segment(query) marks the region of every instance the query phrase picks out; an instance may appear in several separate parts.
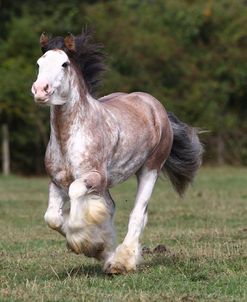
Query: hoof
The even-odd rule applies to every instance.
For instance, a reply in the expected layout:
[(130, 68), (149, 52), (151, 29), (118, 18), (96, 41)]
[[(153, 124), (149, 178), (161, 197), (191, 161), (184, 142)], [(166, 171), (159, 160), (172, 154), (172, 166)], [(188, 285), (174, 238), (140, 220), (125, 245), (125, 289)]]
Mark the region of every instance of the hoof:
[(107, 260), (104, 265), (104, 272), (107, 274), (125, 274), (136, 271), (137, 265), (138, 265), (140, 261), (140, 257), (139, 246), (128, 246), (124, 244), (120, 244), (117, 248), (114, 253), (111, 254)]
[(114, 264), (108, 263), (104, 268), (104, 272), (109, 275), (117, 275), (121, 274), (126, 275), (128, 273), (133, 272), (136, 270), (133, 268), (127, 268), (124, 264), (120, 263), (116, 263)]

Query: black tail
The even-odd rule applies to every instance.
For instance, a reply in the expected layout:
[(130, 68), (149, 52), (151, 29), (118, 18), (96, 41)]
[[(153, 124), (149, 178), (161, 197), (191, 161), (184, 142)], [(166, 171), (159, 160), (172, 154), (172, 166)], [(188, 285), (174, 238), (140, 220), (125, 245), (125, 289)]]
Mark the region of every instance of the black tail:
[(169, 156), (162, 169), (163, 172), (167, 174), (172, 184), (181, 197), (186, 189), (188, 185), (192, 182), (197, 170), (201, 165), (203, 149), (202, 145), (199, 140), (196, 129), (189, 126), (182, 122), (172, 113), (168, 111), (168, 116), (172, 127), (173, 133), (173, 143), (170, 155)]

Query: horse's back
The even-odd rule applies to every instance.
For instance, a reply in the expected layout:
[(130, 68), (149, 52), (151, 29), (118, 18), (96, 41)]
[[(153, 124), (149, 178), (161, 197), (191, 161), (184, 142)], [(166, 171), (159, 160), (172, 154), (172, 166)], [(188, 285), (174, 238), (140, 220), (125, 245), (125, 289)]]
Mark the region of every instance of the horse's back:
[(166, 111), (162, 104), (155, 98), (151, 95), (147, 93), (141, 92), (133, 92), (128, 94), (120, 92), (116, 92), (105, 96), (100, 98), (99, 100), (103, 105), (107, 109), (114, 114), (120, 114), (124, 120), (124, 114), (127, 118), (128, 115), (134, 115), (138, 114), (140, 120), (145, 119), (150, 115), (155, 116), (160, 119), (167, 120), (167, 116)]
[(122, 95), (126, 95), (128, 93), (118, 92), (114, 92), (116, 93), (111, 93), (111, 94), (104, 96), (99, 99), (100, 102), (105, 102), (113, 100), (118, 97)]
[(125, 93), (118, 92), (102, 97), (104, 98), (99, 99), (103, 106), (115, 117), (119, 124), (125, 128), (125, 126), (131, 131), (140, 129), (141, 135), (145, 135), (145, 131), (152, 132), (153, 137), (162, 135), (160, 133), (167, 130), (170, 126), (169, 120), (165, 109), (163, 105), (155, 98), (151, 95), (146, 93), (140, 92), (134, 92), (129, 94)]

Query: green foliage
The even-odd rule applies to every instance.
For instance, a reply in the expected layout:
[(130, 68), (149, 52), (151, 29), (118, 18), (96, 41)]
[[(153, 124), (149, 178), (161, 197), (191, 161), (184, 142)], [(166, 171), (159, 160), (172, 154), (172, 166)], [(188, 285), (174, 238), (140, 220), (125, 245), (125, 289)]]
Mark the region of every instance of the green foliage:
[(125, 9), (122, 9), (123, 2), (100, 4), (87, 8), (91, 23), (100, 29), (100, 38), (109, 37), (106, 42), (114, 70), (111, 76), (117, 80), (117, 84), (109, 76), (105, 88), (109, 89), (113, 83), (117, 90), (121, 90), (123, 86), (127, 91), (144, 90), (152, 94), (164, 103), (167, 109), (172, 110), (185, 121), (212, 132), (206, 137), (207, 147), (212, 156), (218, 150), (214, 140), (219, 136), (225, 145), (225, 154), (217, 154), (229, 162), (244, 161), (239, 152), (246, 142), (245, 135), (247, 124), (243, 119), (247, 112), (246, 100), (247, 61), (245, 24), (247, 20), (247, 7), (243, 2), (237, 1), (190, 1), (171, 1), (144, 1), (140, 2), (131, 1), (124, 5)]
[[(109, 71), (105, 74), (99, 95), (107, 94), (116, 91), (145, 91), (153, 95), (163, 103), (167, 110), (174, 111), (179, 118), (192, 125), (211, 131), (201, 136), (206, 145), (206, 160), (213, 162), (219, 161), (247, 164), (246, 150), (247, 146), (246, 136), (247, 122), (245, 118), (247, 111), (247, 42), (245, 26), (247, 22), (247, 4), (243, 1), (222, 0), (218, 1), (189, 1), (173, 0), (139, 1), (135, 0), (99, 1), (36, 1), (34, 6), (30, 0), (20, 2), (3, 2), (0, 12), (0, 25), (3, 30), (0, 34), (0, 104), (1, 122), (8, 122), (16, 138), (12, 140), (12, 149), (13, 167), (28, 172), (37, 170), (34, 166), (34, 161), (41, 161), (48, 135), (48, 112), (37, 108), (32, 102), (30, 88), (36, 73), (35, 61), (40, 55), (38, 41), (40, 33), (44, 31), (56, 35), (64, 35), (69, 31), (78, 34), (86, 23), (90, 25), (96, 30), (96, 40), (103, 43), (106, 48)], [(24, 144), (19, 146), (20, 142), (28, 141), (36, 150), (40, 149), (37, 159), (28, 156), (30, 164), (21, 165), (27, 155)], [(19, 153), (18, 168), (15, 153)], [(16, 124), (24, 126), (16, 129)]]

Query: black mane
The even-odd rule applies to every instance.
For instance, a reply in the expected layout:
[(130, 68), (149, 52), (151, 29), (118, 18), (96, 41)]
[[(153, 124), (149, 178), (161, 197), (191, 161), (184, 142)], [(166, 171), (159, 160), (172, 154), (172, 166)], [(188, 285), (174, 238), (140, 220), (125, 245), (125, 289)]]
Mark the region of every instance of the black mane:
[(45, 46), (41, 48), (43, 53), (53, 49), (60, 49), (66, 52), (70, 59), (71, 58), (77, 63), (79, 67), (88, 90), (91, 94), (95, 94), (95, 89), (100, 81), (100, 76), (106, 69), (104, 62), (105, 55), (103, 51), (103, 44), (94, 43), (92, 36), (92, 32), (86, 28), (80, 35), (74, 37), (75, 39), (75, 52), (70, 52), (66, 47), (64, 42), (64, 38), (59, 36), (51, 39), (49, 41)]

